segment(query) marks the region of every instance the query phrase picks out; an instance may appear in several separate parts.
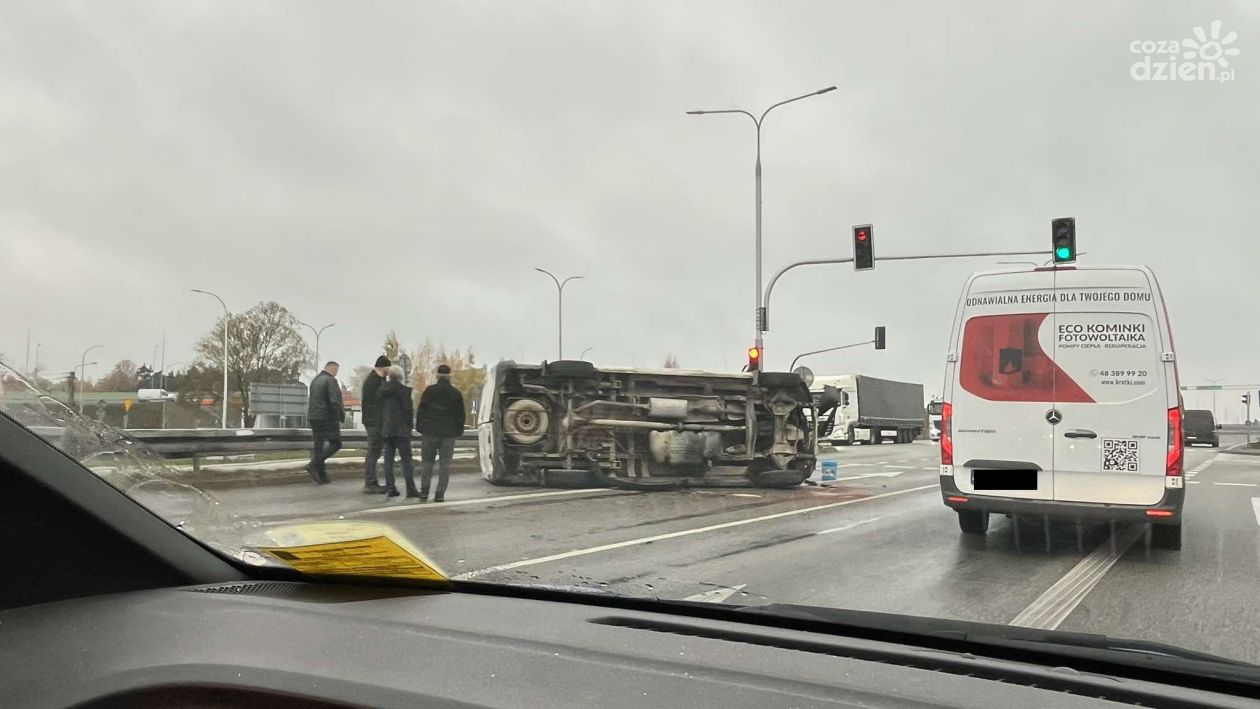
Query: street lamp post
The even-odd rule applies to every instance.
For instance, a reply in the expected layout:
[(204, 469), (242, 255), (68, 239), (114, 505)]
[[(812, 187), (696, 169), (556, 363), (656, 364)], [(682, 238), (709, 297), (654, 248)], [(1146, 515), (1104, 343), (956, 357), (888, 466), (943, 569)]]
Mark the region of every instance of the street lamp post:
[(700, 110), (686, 111), (690, 115), (723, 114), (742, 114), (748, 116), (754, 122), (756, 130), (755, 195), (755, 338), (756, 347), (764, 353), (763, 333), (765, 325), (762, 306), (762, 174), (761, 151), (761, 130), (763, 122), (769, 112), (778, 107), (814, 96), (820, 95), (836, 90), (837, 86), (830, 86), (813, 92), (782, 101), (772, 105), (764, 111), (759, 118), (744, 109)]
[(300, 321), (298, 322), (312, 331), (315, 338), (315, 359), (314, 368), (317, 373), (320, 369), (319, 362), (320, 343), (320, 339), (323, 331), (335, 325), (335, 323), (331, 323), (318, 329), (304, 322)]
[(223, 372), (222, 395), (221, 428), (226, 429), (227, 425), (228, 379), (228, 364), (229, 360), (228, 329), (230, 318), (230, 314), (222, 298), (213, 293), (198, 289), (191, 289), (192, 292), (208, 295), (213, 297), (220, 302), (224, 312), (223, 331), (223, 357), (222, 368)]
[(593, 347), (586, 347), (581, 353), (579, 357), (579, 360), (585, 360), (586, 356), (587, 353), (593, 349)]
[(570, 281), (583, 278), (583, 276), (570, 276), (562, 281), (549, 271), (541, 268), (535, 268), (535, 270), (545, 274), (552, 278), (556, 285), (558, 290), (558, 359), (563, 359), (563, 288)]
[[(104, 346), (99, 344), (91, 346), (84, 351), (81, 357), (79, 381), (79, 386), (82, 387), (85, 374), (85, 367), (87, 366), (86, 357), (93, 350)], [(82, 415), (83, 407), (81, 397), (79, 397), (78, 408), (78, 413)]]
[[(1217, 411), (1217, 407), (1216, 390), (1213, 390), (1212, 395), (1212, 406), (1213, 418), (1215, 419), (1218, 414)], [(1220, 382), (1225, 381), (1225, 378), (1212, 379), (1204, 378), (1204, 381), (1212, 385), (1216, 385)]]

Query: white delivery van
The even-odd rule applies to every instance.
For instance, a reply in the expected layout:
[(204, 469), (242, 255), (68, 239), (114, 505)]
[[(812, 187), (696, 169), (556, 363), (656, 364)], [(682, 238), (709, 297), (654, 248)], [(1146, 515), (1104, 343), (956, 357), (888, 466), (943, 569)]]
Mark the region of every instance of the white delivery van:
[(1153, 544), (1180, 549), (1184, 493), (1182, 415), (1174, 347), (1165, 304), (1154, 274), (1145, 266), (1061, 267), (975, 274), (967, 281), (957, 309), (948, 352), (942, 415), (940, 483), (945, 504), (956, 511), (964, 534), (985, 534), (991, 513), (1022, 517), (1151, 522)]

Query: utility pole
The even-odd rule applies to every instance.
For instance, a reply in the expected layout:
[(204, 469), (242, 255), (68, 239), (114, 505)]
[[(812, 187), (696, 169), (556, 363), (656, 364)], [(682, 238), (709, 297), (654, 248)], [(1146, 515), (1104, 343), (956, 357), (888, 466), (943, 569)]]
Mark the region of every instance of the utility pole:
[(317, 373), (321, 368), (319, 360), (320, 346), (320, 340), (323, 331), (335, 325), (335, 323), (331, 323), (318, 329), (304, 322), (300, 321), (298, 322), (312, 331), (314, 335), (315, 343), (314, 357), (315, 355), (314, 369)]
[(566, 284), (573, 280), (582, 279), (584, 276), (570, 276), (562, 281), (550, 272), (544, 269), (535, 267), (535, 270), (545, 274), (552, 278), (556, 285), (558, 290), (558, 355), (557, 359), (563, 359), (563, 289)]
[(769, 113), (777, 107), (836, 90), (837, 86), (831, 86), (813, 92), (775, 103), (761, 113), (760, 119), (744, 109), (700, 110), (687, 111), (687, 115), (730, 114), (741, 114), (750, 118), (754, 123), (756, 131), (755, 194), (755, 303), (757, 307), (755, 314), (755, 346), (759, 351), (763, 351), (763, 332), (768, 329), (766, 315), (761, 303), (762, 293), (762, 172), (761, 149), (761, 131), (764, 120)]

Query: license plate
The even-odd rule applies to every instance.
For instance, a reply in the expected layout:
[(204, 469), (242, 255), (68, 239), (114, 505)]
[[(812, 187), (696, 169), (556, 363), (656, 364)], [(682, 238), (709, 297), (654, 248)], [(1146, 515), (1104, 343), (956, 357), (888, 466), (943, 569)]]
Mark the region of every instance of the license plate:
[(992, 470), (978, 469), (972, 471), (972, 486), (975, 491), (1033, 491), (1037, 490), (1037, 471), (1032, 469), (1004, 469)]

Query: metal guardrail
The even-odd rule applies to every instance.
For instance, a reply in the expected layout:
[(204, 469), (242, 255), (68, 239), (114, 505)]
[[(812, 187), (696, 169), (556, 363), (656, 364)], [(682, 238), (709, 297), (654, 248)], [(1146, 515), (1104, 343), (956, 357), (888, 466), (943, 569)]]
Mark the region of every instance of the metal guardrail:
[[(311, 429), (130, 429), (119, 432), (138, 441), (165, 458), (191, 458), (194, 470), (200, 470), (201, 457), (209, 455), (225, 455), (283, 451), (310, 451), (313, 445)], [(341, 431), (342, 449), (365, 450), (367, 446), (367, 431), (355, 429), (345, 429)], [(475, 429), (466, 432), (457, 439), (456, 449), (477, 449), (477, 436)], [(62, 429), (51, 427), (32, 427), (38, 435), (55, 443), (61, 438)]]

